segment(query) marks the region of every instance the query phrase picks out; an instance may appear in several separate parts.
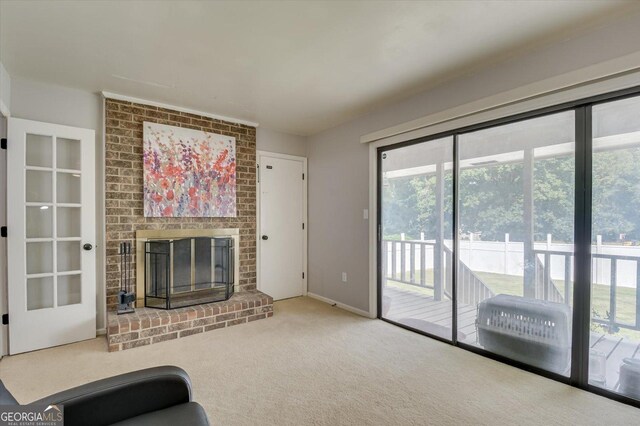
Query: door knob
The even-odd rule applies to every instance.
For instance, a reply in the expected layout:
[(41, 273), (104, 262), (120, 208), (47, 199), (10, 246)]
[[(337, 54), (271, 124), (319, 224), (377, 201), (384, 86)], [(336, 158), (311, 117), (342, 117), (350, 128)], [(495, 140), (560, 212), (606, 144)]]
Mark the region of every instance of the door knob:
[(88, 251), (92, 250), (93, 246), (91, 244), (87, 243), (83, 245), (83, 249), (87, 251)]
[(262, 240), (268, 240), (268, 236), (266, 235), (262, 235)]

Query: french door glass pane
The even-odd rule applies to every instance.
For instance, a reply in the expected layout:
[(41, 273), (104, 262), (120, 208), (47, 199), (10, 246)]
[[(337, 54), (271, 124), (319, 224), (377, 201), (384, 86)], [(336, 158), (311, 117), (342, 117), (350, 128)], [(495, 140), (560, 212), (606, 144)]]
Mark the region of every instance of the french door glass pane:
[(452, 190), (453, 138), (449, 137), (381, 152), (381, 162), (382, 171), (381, 206), (382, 239), (381, 252), (382, 283), (381, 287), (382, 317), (418, 330), (447, 339), (452, 338), (452, 294), (451, 290), (452, 240)]
[(44, 277), (42, 278), (31, 278), (27, 279), (27, 310), (34, 310), (53, 307), (53, 277)]
[(67, 139), (58, 137), (56, 140), (56, 148), (57, 152), (56, 163), (58, 169), (81, 170), (81, 146), (79, 140)]
[(57, 190), (56, 194), (58, 203), (70, 203), (79, 204), (81, 201), (81, 183), (80, 174), (59, 172), (57, 175)]
[(57, 244), (57, 272), (77, 271), (81, 269), (81, 249), (79, 241), (59, 241)]
[(575, 112), (569, 111), (459, 135), (459, 258), (457, 280), (457, 322), (459, 331), (464, 334), (460, 341), (515, 360), (566, 376), (570, 374), (572, 299), (572, 276), (574, 227), (575, 147)]
[(57, 207), (57, 237), (81, 237), (81, 208), (77, 207)]
[(81, 303), (81, 274), (74, 274), (72, 275), (66, 275), (58, 276), (57, 281), (57, 306), (63, 306)]
[(46, 136), (30, 134), (26, 134), (26, 165), (29, 166), (45, 167), (52, 168), (52, 159), (53, 157), (52, 152), (53, 140), (51, 136)]
[(39, 206), (35, 207), (26, 207), (26, 238), (53, 238), (53, 225), (52, 208), (49, 206)]
[(27, 274), (53, 273), (53, 251), (51, 242), (28, 242), (26, 245), (26, 264)]
[(594, 106), (592, 116), (593, 129), (592, 188), (592, 256), (591, 323), (589, 363), (589, 383), (640, 400), (640, 296), (638, 290), (640, 270), (640, 98), (636, 97)]
[(50, 203), (53, 201), (52, 194), (53, 185), (52, 182), (52, 173), (48, 171), (30, 170), (26, 170), (26, 202)]

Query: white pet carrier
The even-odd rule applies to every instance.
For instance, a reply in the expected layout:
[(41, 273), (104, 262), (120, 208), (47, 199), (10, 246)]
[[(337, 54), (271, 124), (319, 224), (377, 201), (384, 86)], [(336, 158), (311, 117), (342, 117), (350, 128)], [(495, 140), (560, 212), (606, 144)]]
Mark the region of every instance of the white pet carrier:
[(478, 305), (477, 328), (479, 342), (484, 348), (497, 354), (547, 370), (562, 374), (567, 371), (570, 360), (571, 318), (571, 310), (568, 305), (514, 296), (501, 294), (485, 300)]

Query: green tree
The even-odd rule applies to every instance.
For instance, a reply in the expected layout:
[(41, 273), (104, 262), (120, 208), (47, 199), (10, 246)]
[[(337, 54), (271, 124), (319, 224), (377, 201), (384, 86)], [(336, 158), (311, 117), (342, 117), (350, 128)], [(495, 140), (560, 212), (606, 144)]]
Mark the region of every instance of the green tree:
[(463, 234), (468, 233), (480, 234), (481, 240), (494, 241), (500, 241), (504, 239), (505, 233), (509, 233), (514, 241), (523, 238), (524, 228), (522, 220), (523, 202), (523, 195), (522, 164), (516, 163), (514, 164), (500, 164), (460, 170), (459, 190), (460, 196), (459, 206), (460, 230)]
[(593, 156), (593, 188), (592, 193), (593, 207), (593, 233), (602, 235), (604, 240), (610, 242), (617, 241), (620, 234), (626, 234), (626, 240), (636, 241), (640, 240), (640, 148), (629, 148), (623, 150), (595, 152)]
[(555, 241), (572, 242), (574, 238), (575, 174), (575, 160), (573, 156), (537, 159), (534, 164), (534, 231), (536, 240), (546, 240), (546, 234), (552, 234)]

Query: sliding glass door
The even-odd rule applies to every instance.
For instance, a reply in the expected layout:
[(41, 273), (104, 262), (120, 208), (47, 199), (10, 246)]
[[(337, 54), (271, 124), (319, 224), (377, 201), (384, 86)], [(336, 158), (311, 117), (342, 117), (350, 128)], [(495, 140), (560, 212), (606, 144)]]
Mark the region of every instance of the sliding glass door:
[(381, 180), (380, 194), (381, 218), (381, 313), (382, 317), (407, 327), (450, 340), (452, 336), (452, 194), (453, 138), (448, 137), (423, 143), (381, 151), (379, 155)]
[(465, 348), (509, 362), (574, 385), (640, 406), (640, 87), (489, 123), (479, 124), (424, 139), (378, 148), (378, 277), (379, 317)]
[(573, 110), (459, 135), (459, 172), (458, 176), (459, 251), (457, 288), (458, 314), (458, 329), (466, 336), (461, 341), (526, 364), (567, 376), (570, 371), (572, 304), (571, 271), (573, 261), (575, 160), (574, 151), (575, 114)]
[(640, 98), (637, 97), (593, 106), (592, 209), (592, 265), (590, 346), (589, 357), (589, 383), (640, 400), (640, 289), (638, 285), (640, 278)]

